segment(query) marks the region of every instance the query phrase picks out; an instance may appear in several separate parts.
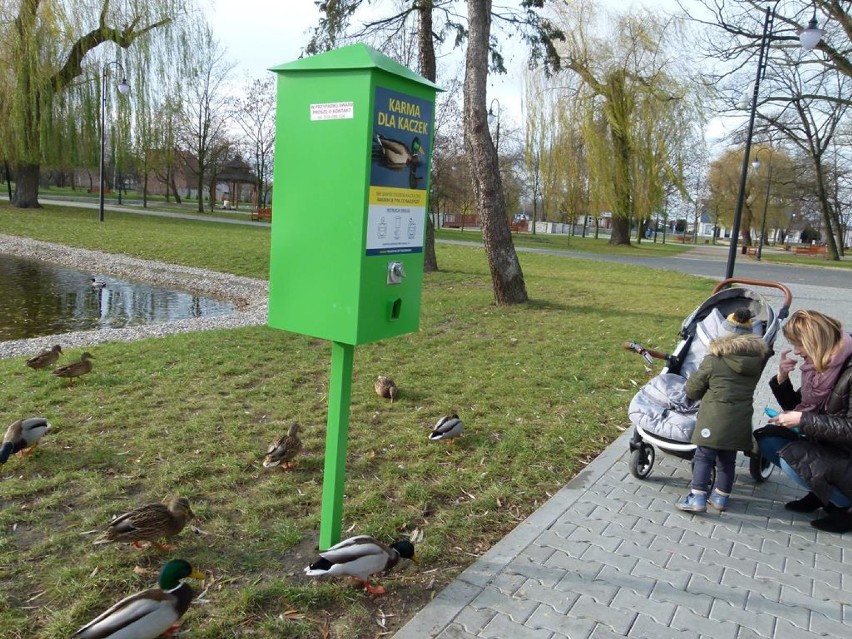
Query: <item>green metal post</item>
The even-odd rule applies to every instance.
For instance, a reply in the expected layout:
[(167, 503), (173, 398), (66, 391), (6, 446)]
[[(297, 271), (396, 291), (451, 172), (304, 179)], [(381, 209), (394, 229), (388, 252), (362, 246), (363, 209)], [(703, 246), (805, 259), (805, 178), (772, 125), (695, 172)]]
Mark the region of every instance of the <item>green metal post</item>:
[(324, 476), (319, 546), (320, 550), (326, 550), (340, 541), (345, 480), (346, 461), (354, 353), (354, 345), (333, 341), (332, 346), (332, 353), (328, 409)]

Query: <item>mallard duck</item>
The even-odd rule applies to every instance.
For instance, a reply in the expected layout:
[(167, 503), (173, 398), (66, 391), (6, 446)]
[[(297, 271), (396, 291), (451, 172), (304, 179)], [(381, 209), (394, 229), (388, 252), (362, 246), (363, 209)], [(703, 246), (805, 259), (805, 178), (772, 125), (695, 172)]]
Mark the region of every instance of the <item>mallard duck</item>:
[(184, 578), (205, 579), (204, 574), (194, 569), (186, 560), (176, 559), (165, 564), (161, 570), (158, 580), (158, 586), (126, 597), (71, 635), (81, 639), (154, 639), (163, 635), (171, 635), (179, 626), (179, 620), (188, 609), (192, 600), (196, 594), (189, 585), (181, 582)]
[(419, 155), (422, 154), (422, 147), (419, 137), (414, 137), (411, 144), (411, 149), (403, 142), (393, 139), (385, 137), (377, 133), (376, 138), (386, 162), (393, 165), (403, 165), (415, 163), (420, 161)]
[(39, 417), (17, 420), (8, 427), (0, 448), (0, 464), (5, 463), (11, 455), (17, 452), (22, 457), (27, 457), (33, 453), (41, 437), (49, 431), (52, 425), (44, 418)]
[(42, 369), (52, 365), (56, 362), (62, 353), (61, 345), (57, 344), (50, 349), (45, 350), (34, 356), (26, 361), (27, 366), (33, 369)]
[(91, 280), (91, 287), (95, 289), (100, 289), (105, 287), (106, 283), (102, 281), (97, 280), (96, 278), (92, 277)]
[(184, 498), (173, 498), (167, 506), (161, 503), (151, 503), (136, 508), (112, 520), (105, 531), (93, 544), (101, 544), (115, 542), (128, 542), (137, 548), (142, 548), (139, 542), (145, 541), (149, 542), (161, 550), (170, 550), (174, 548), (159, 543), (158, 539), (171, 537), (180, 533), (187, 522), (193, 518), (194, 514), (190, 507), (188, 500)]
[(384, 594), (384, 588), (378, 585), (374, 587), (370, 583), (370, 577), (377, 573), (389, 570), (395, 566), (401, 557), (409, 559), (416, 563), (413, 544), (407, 540), (401, 540), (388, 546), (367, 535), (359, 535), (347, 539), (320, 553), (320, 558), (304, 569), (306, 575), (316, 577), (328, 575), (344, 575), (351, 576), (359, 580), (370, 594)]
[(464, 428), (464, 424), (457, 414), (454, 413), (440, 418), (434, 426), (429, 436), (430, 440), (435, 441), (455, 438), (462, 434)]
[(398, 388), (392, 379), (384, 376), (378, 376), (374, 386), (378, 396), (391, 399), (392, 404), (394, 402), (398, 394)]
[(292, 459), (298, 454), (302, 447), (302, 443), (298, 436), (300, 425), (294, 422), (289, 428), (287, 434), (281, 437), (269, 446), (263, 464), (264, 468), (273, 468), (277, 467), (283, 470), (293, 469), (296, 465), (292, 463)]
[(92, 364), (90, 359), (94, 359), (90, 353), (84, 352), (81, 356), (81, 360), (60, 367), (53, 370), (52, 375), (59, 377), (67, 378), (69, 385), (73, 384), (74, 378), (79, 377), (88, 373), (92, 370)]

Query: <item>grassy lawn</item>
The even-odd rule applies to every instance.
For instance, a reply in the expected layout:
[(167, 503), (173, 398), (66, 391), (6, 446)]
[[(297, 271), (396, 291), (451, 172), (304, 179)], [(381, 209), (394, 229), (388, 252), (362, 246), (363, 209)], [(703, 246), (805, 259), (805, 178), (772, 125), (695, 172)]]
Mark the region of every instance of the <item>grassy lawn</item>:
[[(626, 405), (645, 375), (640, 358), (620, 348), (628, 338), (668, 351), (684, 317), (709, 295), (713, 282), (669, 272), (653, 303), (638, 295), (653, 274), (648, 269), (529, 253), (520, 254), (531, 303), (496, 309), (482, 248), (438, 244), (439, 272), (425, 277), (421, 326), (418, 333), (356, 348), (343, 534), (371, 534), (387, 542), (416, 532), (419, 567), (405, 561), (382, 581), (389, 594), (373, 599), (346, 580), (310, 581), (301, 571), (315, 556), (319, 524), (330, 354), (329, 343), (263, 327), (176, 335), (132, 343), (92, 345), (95, 369), (74, 386), (24, 366), (23, 358), (0, 360), (0, 426), (34, 414), (49, 417), (54, 427), (30, 459), (12, 458), (0, 470), (0, 626), (7, 638), (63, 639), (119, 598), (155, 583), (155, 573), (168, 558), (182, 557), (207, 574), (205, 602), (191, 607), (185, 618), (186, 637), (214, 639), (225, 637), (365, 639), (399, 627), (460, 572), (554, 494), (627, 426)], [(260, 277), (268, 271), (269, 229), (114, 214), (102, 225), (87, 210), (52, 208), (15, 212), (0, 203), (0, 232)], [(199, 518), (176, 539), (176, 551), (138, 550), (122, 545), (93, 546), (91, 531), (103, 528), (111, 517), (139, 504), (184, 495)], [(304, 449), (293, 472), (269, 472), (260, 466), (265, 448), (295, 420), (301, 422)], [(428, 442), (427, 435), (438, 416), (456, 410), (466, 422), (466, 434), (454, 444)], [(374, 395), (373, 382), (379, 373), (393, 377), (401, 390), (394, 405)], [(59, 363), (75, 360), (81, 353), (72, 349)]]

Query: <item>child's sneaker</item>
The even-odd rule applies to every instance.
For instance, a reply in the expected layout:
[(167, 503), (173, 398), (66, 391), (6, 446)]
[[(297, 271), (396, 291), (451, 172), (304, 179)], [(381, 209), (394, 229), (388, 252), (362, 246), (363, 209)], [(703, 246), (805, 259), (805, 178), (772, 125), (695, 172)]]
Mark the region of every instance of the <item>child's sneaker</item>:
[(701, 513), (706, 512), (707, 500), (706, 494), (700, 493), (689, 493), (678, 501), (675, 505), (677, 509), (687, 512), (696, 512)]
[(723, 494), (714, 489), (707, 502), (708, 505), (721, 512), (723, 512), (727, 510), (729, 495)]

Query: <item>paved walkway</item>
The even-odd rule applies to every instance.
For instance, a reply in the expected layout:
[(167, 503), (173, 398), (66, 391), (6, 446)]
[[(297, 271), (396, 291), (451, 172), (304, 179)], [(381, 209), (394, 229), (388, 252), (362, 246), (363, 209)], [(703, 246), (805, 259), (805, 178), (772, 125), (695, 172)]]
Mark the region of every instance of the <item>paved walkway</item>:
[[(685, 492), (690, 476), (690, 463), (658, 452), (652, 473), (645, 481), (634, 479), (628, 471), (628, 430), (549, 501), (466, 570), (395, 635), (395, 639), (564, 639), (642, 638), (787, 639), (852, 636), (852, 535), (831, 535), (810, 527), (810, 516), (784, 511), (783, 504), (802, 495), (778, 470), (762, 485), (752, 481), (742, 455), (729, 511), (722, 514), (689, 515), (676, 510), (672, 504)], [(817, 308), (852, 323), (852, 301), (847, 292), (825, 287), (793, 285), (794, 308)], [(767, 366), (755, 407), (774, 405), (765, 382), (776, 368), (777, 356)], [(776, 351), (785, 346), (783, 336), (778, 337)]]

